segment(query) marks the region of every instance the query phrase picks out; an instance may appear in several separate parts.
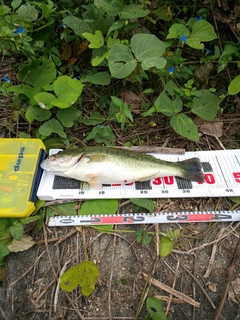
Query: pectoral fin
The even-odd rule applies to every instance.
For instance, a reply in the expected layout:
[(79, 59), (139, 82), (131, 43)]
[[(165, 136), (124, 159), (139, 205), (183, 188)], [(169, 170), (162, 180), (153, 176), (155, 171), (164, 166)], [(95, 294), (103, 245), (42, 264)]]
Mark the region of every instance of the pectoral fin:
[(102, 190), (102, 184), (98, 179), (98, 174), (86, 174), (87, 177), (91, 179), (90, 180), (88, 180), (88, 182), (92, 188), (93, 187), (95, 189)]
[(145, 181), (150, 180), (155, 177), (156, 177), (156, 175), (152, 175), (150, 176), (146, 176), (139, 179), (137, 180), (140, 181)]

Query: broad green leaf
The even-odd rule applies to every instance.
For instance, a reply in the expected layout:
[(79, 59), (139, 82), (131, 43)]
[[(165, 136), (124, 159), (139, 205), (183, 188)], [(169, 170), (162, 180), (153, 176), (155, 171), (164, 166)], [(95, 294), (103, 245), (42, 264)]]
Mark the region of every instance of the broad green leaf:
[(51, 109), (54, 105), (53, 106), (52, 101), (56, 98), (53, 94), (46, 92), (41, 92), (37, 94), (34, 97), (35, 100), (42, 109)]
[(76, 211), (75, 206), (79, 203), (75, 202), (71, 202), (71, 203), (58, 204), (50, 206), (49, 205), (46, 209), (46, 216), (48, 217), (52, 217), (56, 215), (59, 216), (72, 216), (76, 215)]
[(29, 64), (22, 69), (17, 75), (19, 80), (30, 85), (34, 87), (41, 87), (50, 83), (56, 78), (56, 69), (55, 65), (51, 59), (47, 59), (42, 62), (39, 60), (34, 60)]
[(104, 143), (106, 146), (115, 145), (115, 143), (116, 137), (112, 131), (111, 127), (107, 125), (108, 126), (97, 126), (93, 128), (86, 138), (87, 141), (93, 139), (97, 142), (100, 143)]
[(240, 204), (240, 197), (228, 197), (228, 199), (230, 199), (233, 203)]
[(108, 59), (109, 63), (109, 67), (112, 77), (114, 77), (118, 79), (122, 79), (125, 78), (130, 75), (137, 65), (137, 61), (134, 59), (131, 51), (126, 45), (120, 44), (116, 44), (111, 48), (110, 53)]
[(84, 122), (85, 125), (95, 125), (100, 124), (106, 120), (104, 116), (97, 111), (93, 111), (90, 116), (90, 117), (87, 118)]
[(52, 133), (56, 133), (60, 136), (64, 138), (68, 137), (67, 136), (64, 131), (63, 128), (63, 127), (57, 119), (51, 119), (51, 120), (44, 122), (39, 128), (39, 132), (41, 135), (46, 137), (51, 135)]
[(98, 85), (107, 85), (111, 82), (111, 78), (109, 74), (110, 73), (104, 72), (100, 72), (90, 75), (88, 75), (82, 79), (82, 81), (83, 83), (88, 82)]
[(107, 38), (111, 32), (119, 29), (123, 27), (124, 27), (124, 23), (123, 22), (118, 20), (119, 21), (116, 21), (112, 24), (107, 33)]
[(51, 102), (54, 106), (56, 106), (60, 108), (68, 108), (74, 104), (77, 100), (79, 98), (79, 94), (75, 92), (70, 92), (68, 93), (64, 93), (62, 94), (58, 97), (53, 99)]
[(240, 91), (240, 75), (237, 76), (237, 77), (232, 80), (228, 87), (228, 94), (233, 95), (235, 95), (239, 93)]
[(82, 33), (87, 32), (92, 32), (92, 30), (88, 24), (89, 23), (87, 23), (81, 19), (74, 16), (67, 16), (69, 17), (65, 17), (62, 21), (64, 25), (65, 24), (74, 31), (75, 34), (83, 38)]
[(118, 200), (114, 199), (98, 199), (96, 200), (88, 200), (84, 202), (79, 211), (79, 215), (91, 215), (110, 214), (115, 214), (118, 208)]
[(186, 40), (186, 43), (191, 47), (197, 49), (202, 49), (204, 48), (204, 44), (201, 42), (205, 42), (213, 40), (217, 38), (217, 36), (212, 25), (208, 22), (205, 20), (200, 20), (195, 23), (194, 23), (191, 34), (190, 35)]
[(10, 252), (6, 246), (0, 245), (0, 265), (2, 265), (2, 262), (1, 264), (3, 257), (7, 256)]
[(36, 8), (29, 3), (28, 2), (25, 4), (21, 5), (17, 11), (18, 14), (21, 19), (25, 21), (36, 21), (38, 17), (38, 12)]
[[(101, 200), (103, 199), (99, 199), (97, 200), (88, 200), (84, 202), (79, 211), (79, 215), (96, 215), (107, 214), (112, 215), (116, 213), (118, 208), (118, 200), (114, 199), (107, 199)], [(101, 232), (109, 233), (113, 229), (113, 225), (104, 225), (100, 226), (97, 226), (94, 228)]]
[(130, 201), (137, 206), (142, 207), (148, 210), (149, 212), (153, 212), (154, 208), (155, 208), (155, 204), (153, 200), (152, 199), (136, 198), (131, 198)]
[(30, 105), (26, 113), (26, 118), (30, 123), (34, 121), (35, 120), (39, 121), (43, 121), (48, 120), (51, 116), (51, 112), (49, 110), (43, 109), (36, 105)]
[(97, 66), (103, 62), (105, 58), (106, 59), (107, 59), (109, 55), (109, 51), (105, 52), (102, 56), (97, 56), (92, 59), (91, 63), (93, 67)]
[(201, 90), (201, 96), (199, 97), (195, 97), (193, 100), (191, 111), (203, 119), (209, 121), (213, 120), (216, 116), (221, 100), (215, 95), (205, 89)]
[(119, 108), (121, 108), (123, 105), (123, 101), (119, 98), (115, 96), (111, 96), (111, 99), (114, 104)]
[(146, 70), (151, 69), (149, 68), (155, 67), (159, 69), (163, 69), (165, 67), (166, 63), (166, 59), (162, 57), (154, 57), (146, 59), (141, 63), (143, 69)]
[(172, 240), (167, 237), (163, 236), (162, 235), (160, 242), (160, 253), (159, 251), (160, 256), (165, 257), (170, 254), (173, 248), (173, 244), (174, 244)]
[(19, 85), (8, 87), (9, 91), (17, 93), (20, 93), (26, 95), (30, 100), (30, 102), (32, 105), (36, 104), (36, 100), (34, 99), (35, 95), (39, 93), (44, 91), (39, 87), (34, 87), (34, 88), (28, 85), (26, 85), (22, 84), (24, 85)]
[(83, 89), (83, 85), (80, 80), (72, 79), (71, 77), (67, 76), (60, 76), (55, 80), (53, 84), (53, 88), (55, 93), (58, 97), (62, 95), (73, 93), (75, 93), (79, 95), (81, 94)]
[(21, 240), (24, 231), (23, 226), (21, 223), (17, 223), (15, 224), (9, 228), (9, 230), (14, 239), (19, 240), (17, 241)]
[(128, 5), (124, 5), (121, 9), (119, 13), (119, 15), (121, 18), (122, 19), (127, 19), (138, 18), (147, 16), (150, 12), (148, 9), (144, 9), (144, 5), (130, 4)]
[(94, 4), (98, 9), (102, 9), (111, 16), (117, 16), (119, 12), (120, 8), (117, 2), (106, 0), (94, 0)]
[(193, 38), (199, 39), (200, 41), (205, 42), (211, 41), (217, 38), (217, 34), (215, 33), (214, 28), (210, 23), (205, 20), (200, 20), (195, 23), (194, 23), (190, 37)]
[(151, 317), (152, 320), (167, 320), (167, 318), (163, 309), (161, 300), (155, 297), (148, 297), (146, 301), (146, 307), (148, 312)]
[(131, 46), (132, 50), (136, 57), (139, 61), (149, 60), (158, 57), (162, 56), (166, 49), (168, 45), (160, 40), (154, 35), (150, 34), (135, 34), (131, 39)]
[(91, 43), (87, 46), (90, 48), (99, 48), (103, 46), (104, 44), (104, 38), (102, 32), (100, 30), (96, 30), (94, 34), (86, 32), (81, 34)]
[(179, 95), (176, 95), (176, 98), (172, 100), (172, 99), (169, 98), (167, 94), (163, 91), (158, 97), (155, 102), (154, 105), (157, 112), (160, 112), (167, 116), (172, 116), (176, 114), (182, 110), (182, 101)]
[(95, 288), (96, 281), (99, 276), (99, 272), (97, 267), (93, 261), (85, 261), (75, 266), (70, 268), (60, 276), (60, 288), (65, 291), (70, 292), (71, 292), (79, 285), (81, 286), (82, 290), (82, 294), (86, 296), (87, 297), (91, 295)]
[(11, 3), (12, 8), (15, 9), (19, 7), (21, 5), (22, 1), (23, 0), (13, 0)]
[(69, 128), (73, 126), (75, 121), (77, 121), (81, 116), (81, 112), (74, 107), (70, 107), (66, 109), (59, 109), (56, 114), (58, 119), (63, 125), (65, 127)]
[(175, 132), (182, 136), (194, 141), (198, 141), (199, 140), (199, 136), (198, 131), (195, 124), (194, 123), (187, 115), (181, 113), (171, 117), (170, 122), (171, 125)]
[(169, 32), (166, 39), (175, 39), (179, 38), (183, 35), (189, 36), (187, 35), (189, 35), (189, 31), (187, 27), (186, 28), (183, 24), (177, 23), (175, 24), (174, 24), (170, 27)]

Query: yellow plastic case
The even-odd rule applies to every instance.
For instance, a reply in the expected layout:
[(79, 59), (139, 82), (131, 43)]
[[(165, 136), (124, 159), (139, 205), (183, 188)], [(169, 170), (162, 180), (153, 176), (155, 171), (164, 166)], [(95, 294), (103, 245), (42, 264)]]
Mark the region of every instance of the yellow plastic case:
[(35, 209), (36, 195), (40, 179), (42, 174), (42, 170), (39, 165), (46, 155), (45, 151), (45, 147), (42, 141), (38, 139), (16, 139), (0, 138), (0, 218), (4, 217), (15, 218), (21, 218), (29, 216)]

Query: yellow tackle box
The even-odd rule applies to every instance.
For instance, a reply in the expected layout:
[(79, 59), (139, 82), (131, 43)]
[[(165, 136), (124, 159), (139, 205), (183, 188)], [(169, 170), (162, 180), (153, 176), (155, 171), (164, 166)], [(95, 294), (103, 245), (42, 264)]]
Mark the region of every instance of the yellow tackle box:
[(33, 213), (35, 209), (36, 195), (40, 179), (42, 174), (42, 170), (39, 165), (46, 156), (44, 143), (39, 139), (22, 139), (0, 138), (0, 217), (19, 218), (27, 217)]

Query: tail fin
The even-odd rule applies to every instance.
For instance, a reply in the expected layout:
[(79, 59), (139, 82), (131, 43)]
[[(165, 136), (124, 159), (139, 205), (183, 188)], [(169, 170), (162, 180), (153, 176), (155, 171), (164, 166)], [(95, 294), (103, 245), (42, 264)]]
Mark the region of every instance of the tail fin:
[(194, 181), (197, 182), (205, 182), (205, 179), (204, 174), (202, 170), (202, 166), (200, 161), (199, 158), (195, 158), (197, 157), (185, 160), (184, 160), (178, 163), (181, 165), (182, 169), (182, 177), (188, 180)]

